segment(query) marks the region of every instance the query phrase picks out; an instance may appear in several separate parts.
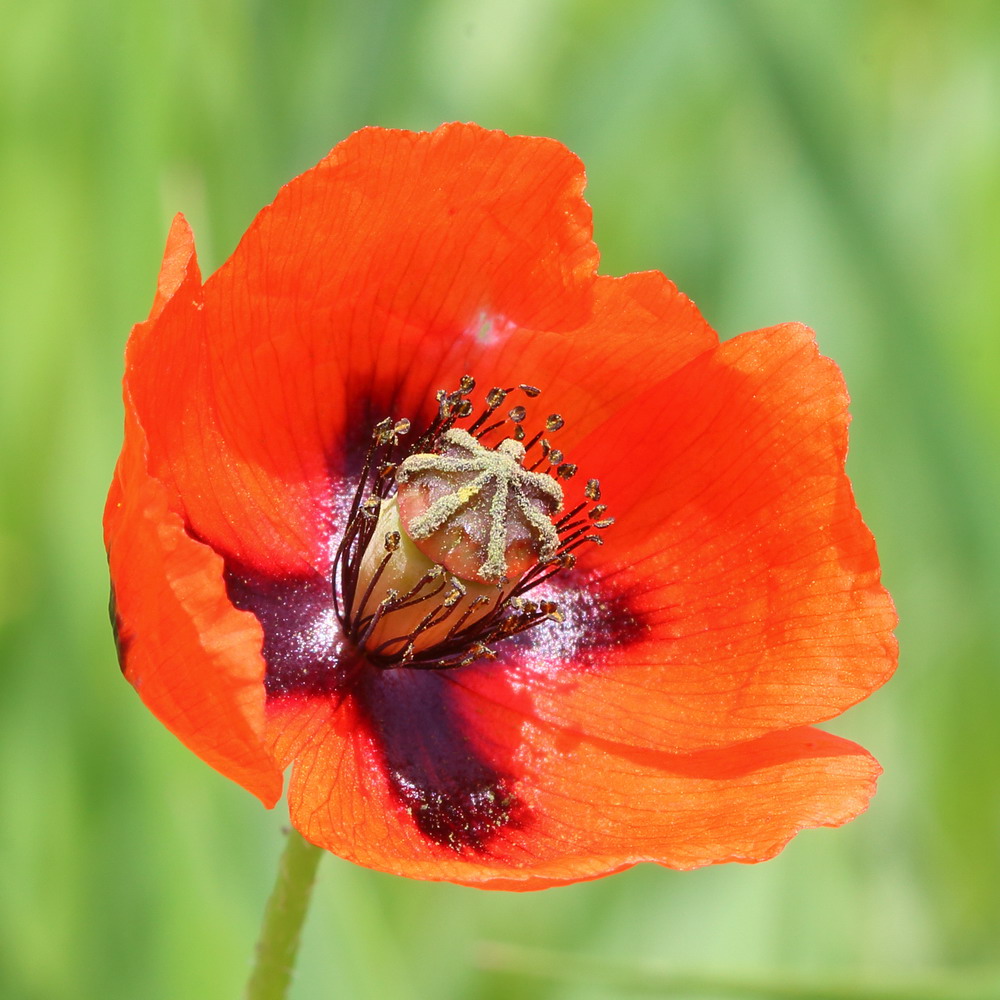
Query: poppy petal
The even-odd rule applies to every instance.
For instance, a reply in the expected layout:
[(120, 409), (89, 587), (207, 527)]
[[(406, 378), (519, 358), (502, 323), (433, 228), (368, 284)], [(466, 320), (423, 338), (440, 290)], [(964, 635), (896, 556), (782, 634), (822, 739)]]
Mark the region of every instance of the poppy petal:
[(126, 426), (126, 446), (119, 464), (105, 519), (106, 541), (114, 584), (112, 610), (123, 673), (153, 713), (199, 757), (259, 797), (269, 808), (281, 794), (282, 778), (263, 746), (264, 696), (261, 628), (253, 615), (233, 609), (226, 595), (221, 557), (186, 534), (180, 517), (168, 507), (167, 491), (143, 469), (141, 429), (130, 419)]
[[(386, 415), (424, 417), (433, 408), (435, 391), (472, 372), (484, 385), (538, 383), (552, 406), (577, 415), (560, 442), (566, 448), (607, 417), (623, 398), (666, 376), (718, 340), (692, 303), (659, 273), (597, 279), (581, 165), (566, 149), (553, 141), (506, 136), (467, 126), (449, 126), (424, 135), (366, 130), (347, 141), (318, 166), (291, 183), (257, 219), (228, 263), (202, 287), (191, 280), (181, 296), (159, 296), (155, 336), (136, 337), (130, 346), (127, 378), (150, 438), (151, 466), (184, 499), (186, 516), (195, 533), (242, 566), (294, 574), (327, 573), (345, 453), (363, 451), (373, 424)], [(386, 269), (379, 282), (363, 281), (373, 257)], [(375, 196), (390, 177), (398, 180), (395, 197)]]
[(326, 552), (327, 522), (301, 502), (303, 490), (292, 484), (279, 484), (255, 462), (238, 459), (225, 438), (225, 423), (215, 386), (226, 378), (226, 367), (213, 367), (207, 340), (204, 297), (191, 232), (182, 216), (178, 216), (170, 233), (151, 318), (135, 327), (126, 350), (125, 392), (145, 432), (149, 471), (177, 498), (178, 511), (195, 537), (236, 558), (267, 552), (271, 566), (288, 570), (308, 568), (310, 555)]
[[(599, 275), (594, 284), (591, 312), (586, 322), (569, 332), (510, 327), (497, 342), (466, 337), (453, 343), (446, 358), (413, 358), (407, 373), (399, 372), (392, 377), (401, 388), (396, 397), (397, 415), (411, 416), (433, 403), (436, 388), (453, 388), (463, 374), (473, 374), (482, 393), (493, 386), (510, 387), (525, 383), (542, 389), (542, 397), (535, 403), (516, 393), (510, 397), (510, 404), (529, 403), (525, 429), (529, 436), (541, 428), (547, 414), (555, 410), (568, 415), (567, 425), (558, 432), (558, 447), (570, 450), (638, 394), (661, 382), (700, 354), (717, 346), (718, 338), (692, 301), (660, 272), (643, 272), (616, 278)], [(503, 406), (497, 416), (503, 419), (509, 407)], [(510, 433), (511, 423), (500, 433)]]
[(805, 728), (770, 735), (745, 744), (679, 756), (568, 737), (555, 729), (536, 733), (522, 795), (542, 827), (534, 838), (530, 821), (516, 838), (526, 852), (547, 857), (543, 865), (486, 879), (483, 889), (532, 889), (595, 877), (648, 860), (679, 870), (726, 862), (755, 863), (773, 858), (802, 829), (840, 826), (865, 811), (882, 768), (862, 747), (820, 730)]
[[(516, 328), (573, 329), (588, 317), (597, 257), (591, 238), (590, 210), (581, 196), (585, 176), (578, 159), (553, 140), (513, 137), (463, 124), (419, 134), (367, 128), (348, 139), (317, 166), (286, 186), (251, 226), (231, 258), (195, 295), (167, 303), (153, 336), (131, 350), (130, 380), (158, 473), (175, 484), (194, 532), (240, 564), (277, 572), (327, 572), (331, 509), (347, 451), (364, 447), (375, 421), (394, 411), (411, 386), (419, 386), (421, 407), (432, 406), (438, 362), (464, 340), (489, 339)], [(484, 333), (484, 315), (496, 326)]]
[[(727, 861), (757, 862), (774, 856), (801, 828), (842, 825), (865, 809), (880, 768), (861, 747), (816, 729), (795, 729), (736, 746), (680, 755), (593, 740), (525, 720), (523, 716), (471, 695), (457, 700), (457, 711), (466, 739), (446, 781), (434, 771), (434, 727), (410, 728), (408, 750), (395, 758), (380, 747), (357, 704), (348, 699), (335, 709), (330, 701), (288, 699), (268, 707), (272, 732), (282, 733), (286, 755), (297, 757), (288, 790), (292, 823), (312, 842), (360, 864), (412, 877), (444, 879), (487, 888), (532, 889), (591, 878), (649, 860), (680, 869)], [(409, 723), (423, 722), (419, 709)], [(409, 783), (392, 770), (402, 767)]]
[(847, 396), (838, 368), (818, 353), (810, 330), (790, 324), (738, 337), (699, 357), (655, 389), (640, 396), (579, 447), (589, 467), (600, 472), (605, 497), (618, 517), (603, 546), (580, 549), (580, 573), (567, 597), (580, 605), (564, 642), (554, 642), (555, 657), (546, 652), (545, 640), (516, 657), (533, 664), (534, 710), (542, 720), (596, 736), (682, 752), (754, 738), (770, 730), (815, 723), (838, 714), (886, 681), (895, 667), (894, 608), (880, 581), (876, 547), (858, 512), (844, 468), (847, 440)]
[[(225, 592), (222, 558), (187, 534), (175, 497), (147, 471), (145, 437), (126, 389), (125, 441), (108, 498), (103, 524), (113, 582), (112, 611), (122, 670), (155, 715), (193, 751), (226, 776), (247, 788), (271, 807), (280, 795), (282, 778), (263, 746), (264, 709), (262, 632), (254, 616), (233, 609)], [(173, 227), (153, 311), (154, 319), (189, 275), (193, 249), (186, 225), (179, 219)]]

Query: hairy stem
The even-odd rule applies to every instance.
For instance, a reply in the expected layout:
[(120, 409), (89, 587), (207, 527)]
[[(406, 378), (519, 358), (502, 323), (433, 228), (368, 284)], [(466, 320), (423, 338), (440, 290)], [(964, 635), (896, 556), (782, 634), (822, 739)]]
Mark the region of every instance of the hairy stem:
[(309, 904), (317, 865), (323, 851), (302, 838), (295, 830), (290, 830), (281, 859), (274, 887), (266, 907), (256, 952), (256, 963), (247, 986), (246, 1000), (283, 1000), (287, 995), (299, 943), (300, 933)]

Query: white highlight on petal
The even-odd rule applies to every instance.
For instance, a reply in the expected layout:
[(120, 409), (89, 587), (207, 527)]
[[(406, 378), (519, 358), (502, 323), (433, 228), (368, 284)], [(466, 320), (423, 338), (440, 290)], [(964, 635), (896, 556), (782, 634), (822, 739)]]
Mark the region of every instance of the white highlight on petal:
[(342, 632), (331, 605), (310, 621), (307, 627), (299, 630), (295, 636), (293, 645), (294, 653), (303, 659), (311, 659), (316, 661), (335, 660), (343, 641)]
[(517, 329), (516, 325), (501, 314), (494, 314), (482, 308), (471, 325), (466, 329), (465, 334), (469, 337), (478, 345), (488, 347), (498, 344)]
[(567, 665), (586, 664), (588, 657), (587, 630), (595, 628), (607, 613), (599, 606), (602, 600), (599, 588), (587, 586), (587, 579), (576, 576), (572, 585), (545, 583), (531, 590), (531, 600), (556, 602), (565, 618), (562, 623), (544, 623), (526, 633), (523, 652), (504, 664), (512, 690), (533, 693), (543, 686), (550, 691), (562, 687), (571, 688), (574, 682), (572, 670), (567, 671)]

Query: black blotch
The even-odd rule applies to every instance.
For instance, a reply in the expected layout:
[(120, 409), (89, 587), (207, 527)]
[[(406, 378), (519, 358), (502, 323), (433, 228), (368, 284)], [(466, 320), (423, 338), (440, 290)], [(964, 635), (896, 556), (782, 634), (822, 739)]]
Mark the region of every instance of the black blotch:
[(621, 590), (594, 582), (589, 585), (583, 583), (577, 591), (586, 595), (582, 603), (586, 610), (585, 627), (581, 630), (580, 655), (584, 663), (589, 665), (598, 661), (602, 652), (624, 646), (630, 646), (646, 637), (651, 628), (642, 612), (637, 610), (633, 594), (627, 590)]
[(483, 853), (496, 831), (516, 824), (517, 801), (511, 790), (511, 782), (479, 753), (463, 731), (462, 722), (450, 700), (452, 688), (445, 672), (402, 668), (366, 671), (357, 689), (358, 706), (381, 751), (390, 785), (418, 828), (428, 838), (459, 853), (468, 850)]
[(588, 666), (599, 664), (601, 653), (613, 649), (631, 645), (644, 638), (651, 628), (636, 608), (631, 593), (592, 581), (576, 581), (569, 579), (564, 586), (563, 604), (566, 608), (572, 624), (576, 626), (578, 662)]
[(407, 810), (418, 829), (431, 840), (453, 850), (484, 852), (496, 831), (512, 824), (516, 803), (509, 780), (478, 752), (467, 737), (450, 698), (452, 687), (444, 672), (406, 668), (380, 669), (367, 662), (343, 636), (333, 612), (329, 583), (323, 578), (276, 578), (227, 565), (225, 577), (229, 598), (236, 607), (254, 613), (264, 630), (265, 686), (269, 699), (298, 695), (354, 698), (364, 725), (373, 738), (394, 795)]
[(236, 608), (254, 613), (264, 631), (263, 654), (266, 663), (265, 688), (269, 697), (295, 694), (311, 696), (344, 693), (351, 679), (351, 664), (356, 661), (335, 617), (330, 582), (322, 577), (272, 577), (252, 571), (239, 569), (227, 562), (224, 574), (228, 597)]

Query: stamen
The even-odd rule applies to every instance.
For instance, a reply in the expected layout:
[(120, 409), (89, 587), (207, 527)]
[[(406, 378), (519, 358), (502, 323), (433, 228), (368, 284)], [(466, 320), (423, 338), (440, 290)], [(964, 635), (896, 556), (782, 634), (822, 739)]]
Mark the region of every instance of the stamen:
[(463, 628), (468, 619), (475, 613), (477, 609), (490, 603), (490, 598), (483, 596), (478, 596), (472, 600), (463, 612), (459, 620), (452, 626), (445, 639), (450, 639)]
[(475, 434), (477, 430), (504, 402), (507, 396), (514, 389), (503, 389), (499, 387), (493, 387), (486, 396), (486, 409), (468, 429), (468, 434)]
[(561, 532), (563, 530), (563, 526), (570, 521), (585, 509), (587, 505), (586, 502), (581, 502), (556, 522), (555, 523), (557, 530)]
[[(399, 534), (395, 532), (391, 533), (387, 533), (385, 546), (386, 550), (386, 554), (382, 559), (367, 586), (357, 608), (358, 613), (362, 615), (370, 597), (390, 560), (393, 552), (398, 545), (399, 539)], [(396, 545), (394, 548), (390, 548), (390, 534), (395, 535)]]
[[(451, 669), (497, 655), (491, 645), (547, 621), (559, 624), (564, 618), (554, 601), (531, 602), (522, 595), (557, 573), (576, 566), (576, 549), (588, 542), (603, 543), (598, 532), (612, 525), (595, 479), (587, 480), (583, 500), (554, 521), (563, 504), (562, 486), (579, 471), (544, 435), (555, 433), (566, 425), (561, 413), (549, 413), (542, 428), (529, 439), (522, 424), (528, 419), (528, 406), (511, 406), (502, 420), (497, 412), (514, 391), (534, 400), (541, 390), (528, 384), (490, 388), (477, 417), (470, 395), (477, 385), (472, 375), (463, 375), (454, 391), (438, 391), (436, 415), (406, 448), (400, 441), (412, 431), (410, 420), (385, 417), (375, 425), (333, 561), (332, 584), (334, 608), (348, 638), (368, 662), (380, 668)], [(482, 443), (506, 424), (508, 436), (491, 447)], [(525, 468), (525, 456), (535, 447), (534, 464)]]
[(493, 431), (502, 426), (506, 423), (505, 419), (500, 421), (497, 421), (483, 428), (477, 432), (475, 436), (477, 439), (481, 439)]

